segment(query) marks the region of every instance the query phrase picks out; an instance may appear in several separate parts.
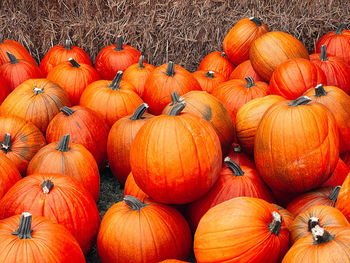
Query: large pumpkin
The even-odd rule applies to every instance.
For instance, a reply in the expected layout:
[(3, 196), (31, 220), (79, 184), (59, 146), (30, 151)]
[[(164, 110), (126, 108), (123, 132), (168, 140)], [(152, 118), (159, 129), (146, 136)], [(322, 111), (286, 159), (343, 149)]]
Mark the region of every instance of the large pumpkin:
[(349, 174), (342, 185), (338, 195), (338, 198), (336, 202), (336, 207), (345, 215), (348, 220), (350, 220), (350, 207), (349, 203), (350, 197), (350, 174)]
[(258, 75), (252, 66), (250, 60), (246, 60), (237, 66), (231, 73), (229, 77), (229, 79), (243, 79), (247, 77), (252, 77), (254, 81), (263, 81), (263, 78)]
[(265, 262), (274, 263), (280, 262), (282, 258), (287, 251), (289, 246), (289, 232), (281, 216), (273, 205), (263, 200), (250, 197), (238, 197), (222, 203), (212, 208), (204, 215), (199, 224), (194, 237), (194, 252), (198, 263), (211, 262), (238, 262), (243, 263), (247, 262), (261, 263)]
[(264, 181), (272, 188), (282, 192), (299, 193), (307, 191), (319, 186), (328, 179), (336, 167), (339, 157), (339, 137), (335, 119), (325, 106), (316, 102), (311, 102), (310, 98), (303, 96), (293, 101), (284, 101), (274, 104), (264, 115), (258, 127), (255, 138), (254, 151), (255, 163), (258, 170)]
[(130, 196), (125, 196), (123, 201), (117, 203), (108, 210), (102, 220), (98, 235), (97, 244), (98, 253), (103, 263), (113, 262), (126, 263), (131, 262), (135, 263), (150, 262), (159, 262), (168, 258), (186, 259), (189, 255), (192, 242), (192, 238), (190, 230), (186, 221), (180, 213), (174, 209), (167, 206), (155, 203), (146, 203), (140, 202), (137, 198)]
[(11, 39), (5, 39), (0, 41), (0, 65), (10, 61), (9, 57), (8, 57), (6, 52), (8, 52), (12, 54), (19, 59), (23, 59), (28, 61), (29, 62), (34, 65), (37, 65), (36, 62), (26, 49), (25, 49), (23, 45), (16, 41)]
[(20, 117), (33, 123), (44, 133), (51, 119), (59, 112), (61, 107), (70, 105), (69, 97), (65, 90), (56, 84), (46, 79), (29, 79), (20, 85), (5, 99), (0, 108), (0, 113), (3, 115), (8, 115)]
[(192, 74), (197, 80), (202, 90), (207, 92), (210, 93), (211, 93), (216, 86), (221, 83), (227, 80), (226, 78), (219, 73), (214, 71), (209, 70), (200, 70), (198, 71), (192, 73)]
[(254, 41), (250, 49), (249, 58), (255, 71), (266, 81), (269, 81), (271, 77), (274, 70), (283, 62), (289, 59), (294, 58), (300, 58), (309, 59), (308, 51), (302, 43), (297, 39), (291, 35), (284, 32), (274, 31), (264, 34)]
[(233, 64), (237, 65), (241, 63), (249, 58), (249, 51), (252, 44), (257, 38), (264, 34), (268, 32), (268, 28), (259, 18), (255, 17), (248, 18), (244, 18), (238, 21), (231, 29), (227, 34), (224, 39), (223, 44), (223, 49), (225, 53), (229, 59)]
[(4, 155), (0, 154), (0, 200), (6, 192), (18, 181), (22, 178), (18, 170), (12, 161), (9, 159)]
[(183, 204), (191, 202), (201, 197), (210, 189), (217, 179), (221, 167), (222, 157), (220, 143), (219, 139), (214, 129), (210, 123), (201, 118), (189, 113), (180, 114), (186, 104), (178, 103), (171, 110), (168, 115), (161, 115), (153, 118), (144, 124), (137, 134), (132, 144), (130, 152), (130, 162), (133, 175), (138, 186), (155, 201), (163, 203), (178, 204)]
[(226, 79), (228, 79), (231, 73), (234, 69), (235, 67), (229, 60), (224, 52), (216, 51), (214, 51), (205, 56), (201, 62), (198, 68), (198, 72), (200, 70), (215, 71), (219, 73)]

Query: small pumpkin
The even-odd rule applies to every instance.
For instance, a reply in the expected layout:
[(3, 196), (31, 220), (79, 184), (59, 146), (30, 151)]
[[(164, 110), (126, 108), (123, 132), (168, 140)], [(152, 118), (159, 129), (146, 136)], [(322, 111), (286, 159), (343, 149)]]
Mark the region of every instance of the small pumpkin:
[(321, 187), (330, 186), (336, 187), (337, 186), (342, 185), (345, 180), (347, 176), (350, 172), (350, 169), (344, 162), (340, 157), (337, 164), (337, 165), (331, 176), (330, 175), (329, 179), (322, 184)]
[(0, 153), (0, 200), (8, 190), (18, 181), (22, 178), (18, 170), (12, 161), (4, 155)]
[(6, 82), (0, 80), (0, 105), (3, 102), (10, 93), (11, 91), (9, 87), (8, 87)]
[(211, 93), (216, 86), (221, 83), (227, 80), (227, 79), (223, 77), (220, 73), (213, 71), (209, 70), (199, 70), (191, 74), (195, 77), (199, 84), (202, 90), (207, 92), (210, 93)]
[(124, 191), (124, 196), (129, 195), (134, 197), (138, 199), (142, 202), (148, 201), (149, 203), (151, 200), (151, 199), (147, 194), (142, 191), (136, 183), (132, 174), (132, 172), (130, 172), (125, 182)]
[(8, 52), (12, 54), (19, 59), (23, 59), (34, 65), (37, 65), (36, 62), (30, 54), (23, 45), (16, 41), (11, 39), (5, 39), (1, 41), (0, 42), (0, 65), (1, 65), (11, 61), (10, 60), (6, 52)]
[(336, 207), (341, 211), (348, 220), (350, 220), (350, 210), (349, 203), (350, 197), (349, 199), (350, 191), (350, 174), (349, 174), (342, 185), (340, 190), (338, 196), (336, 203)]
[(202, 59), (198, 68), (198, 71), (203, 70), (211, 71), (215, 71), (219, 73), (226, 79), (228, 79), (232, 71), (234, 70), (235, 66), (230, 62), (225, 53), (226, 52), (216, 51), (215, 51), (210, 53)]
[(241, 146), (238, 144), (234, 143), (232, 148), (228, 155), (229, 158), (236, 163), (241, 166), (241, 165), (250, 167), (254, 169), (256, 169), (254, 162), (250, 157), (243, 152)]
[(244, 79), (247, 77), (252, 77), (254, 81), (264, 81), (263, 78), (259, 76), (252, 66), (250, 60), (246, 60), (237, 66), (231, 73), (229, 77), (230, 81), (232, 79)]

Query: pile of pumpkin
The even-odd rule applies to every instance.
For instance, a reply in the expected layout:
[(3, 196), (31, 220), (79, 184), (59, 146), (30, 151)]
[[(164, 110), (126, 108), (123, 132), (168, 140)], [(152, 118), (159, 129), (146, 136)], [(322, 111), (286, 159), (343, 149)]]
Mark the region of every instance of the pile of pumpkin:
[[(102, 262), (177, 262), (188, 259), (193, 244), (194, 254), (198, 262), (350, 262), (350, 175), (350, 96), (350, 32), (342, 26), (318, 39), (314, 54), (309, 55), (303, 44), (291, 35), (276, 31), (270, 32), (263, 22), (255, 17), (239, 20), (225, 37), (222, 52), (212, 52), (203, 59), (197, 71), (192, 73), (171, 61), (158, 67), (147, 64), (139, 51), (123, 42), (122, 37), (118, 37), (117, 44), (106, 47), (98, 53), (94, 66), (86, 52), (67, 40), (65, 45), (52, 47), (38, 66), (24, 47), (14, 40), (4, 40), (0, 46), (0, 262), (86, 262), (84, 257), (97, 239), (97, 249)], [(125, 185), (124, 200), (113, 205), (104, 216), (101, 223), (96, 203), (100, 189), (99, 169), (105, 166), (107, 157), (111, 171), (118, 181)]]

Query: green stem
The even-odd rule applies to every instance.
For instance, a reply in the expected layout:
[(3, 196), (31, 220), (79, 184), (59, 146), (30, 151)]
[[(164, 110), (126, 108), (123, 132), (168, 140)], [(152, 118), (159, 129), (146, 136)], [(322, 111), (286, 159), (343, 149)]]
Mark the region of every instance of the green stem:
[(341, 35), (342, 33), (345, 28), (345, 24), (340, 24), (334, 34), (337, 35)]
[(144, 119), (143, 115), (148, 108), (149, 108), (148, 104), (144, 103), (142, 103), (134, 112), (132, 116), (130, 118), (131, 120), (135, 120)]
[(128, 195), (126, 195), (123, 200), (131, 209), (132, 210), (136, 210), (140, 211), (143, 207), (147, 206), (147, 204), (142, 203), (140, 200), (132, 196)]
[(12, 151), (11, 146), (11, 135), (8, 133), (6, 133), (4, 137), (4, 141), (1, 144), (1, 148), (0, 148), (6, 155), (7, 153)]
[(326, 45), (322, 45), (321, 48), (320, 62), (321, 61), (326, 61), (328, 60), (326, 50)]
[(338, 187), (334, 187), (332, 191), (328, 197), (329, 199), (335, 203), (336, 201), (337, 203), (337, 199), (341, 188), (341, 186), (336, 186)]
[(54, 186), (53, 182), (50, 180), (45, 180), (41, 185), (43, 189), (43, 193), (46, 194), (47, 194), (51, 191)]
[(35, 95), (41, 94), (44, 93), (44, 88), (39, 88), (35, 86), (34, 85), (34, 89), (31, 91), (35, 93)]
[(32, 215), (31, 214), (27, 212), (23, 212), (21, 215), (19, 224), (18, 229), (14, 232), (11, 234), (18, 236), (19, 239), (32, 239), (32, 235), (31, 235), (33, 231), (31, 228), (32, 219)]
[(262, 25), (262, 23), (260, 19), (256, 17), (250, 17), (249, 20), (255, 23), (258, 27)]
[(62, 112), (67, 116), (68, 116), (72, 115), (75, 111), (70, 108), (66, 106), (63, 107), (59, 110)]
[(275, 211), (272, 212), (273, 221), (270, 223), (268, 225), (269, 228), (271, 233), (276, 235), (277, 236), (279, 235), (281, 228), (282, 222), (282, 218), (280, 214)]
[(214, 72), (212, 71), (208, 71), (205, 75), (207, 78), (212, 79), (215, 77)]
[(80, 68), (80, 64), (73, 59), (75, 58), (69, 58), (69, 61), (73, 67), (78, 68)]
[(225, 58), (227, 58), (226, 54), (224, 53), (226, 52), (222, 52), (220, 55)]
[(179, 103), (185, 99), (181, 97), (180, 96), (177, 92), (178, 91), (174, 91), (171, 95), (172, 104), (171, 102), (170, 106), (176, 105), (175, 104)]
[(243, 176), (244, 174), (244, 172), (238, 164), (234, 162), (231, 158), (227, 157), (224, 160), (225, 163), (229, 168), (232, 172), (234, 176)]
[(318, 97), (324, 96), (328, 94), (327, 93), (324, 88), (323, 85), (324, 84), (318, 84), (315, 88), (315, 96)]
[(166, 75), (169, 76), (173, 77), (175, 74), (175, 63), (171, 61), (169, 61), (167, 68)]
[(187, 104), (183, 101), (184, 102), (181, 102), (177, 104), (171, 108), (168, 114), (170, 116), (176, 116), (180, 114), (182, 112), (186, 105)]
[(119, 35), (117, 38), (117, 44), (115, 49), (113, 50), (118, 51), (122, 51), (123, 49), (123, 37)]
[(112, 89), (113, 90), (120, 90), (119, 86), (122, 79), (123, 73), (123, 71), (118, 71), (115, 77), (112, 82), (108, 87)]
[(252, 88), (250, 87), (256, 86), (252, 77), (245, 77), (245, 79), (247, 83), (245, 86), (247, 88)]
[(69, 50), (71, 50), (72, 43), (71, 40), (67, 39), (66, 39), (64, 47), (64, 49)]
[(138, 65), (139, 69), (144, 69), (145, 68), (144, 65), (144, 57), (142, 54), (139, 59)]
[(312, 101), (312, 99), (304, 95), (302, 96), (301, 96), (289, 103), (288, 106), (294, 107), (302, 105), (305, 105), (311, 101)]
[(13, 64), (19, 63), (19, 61), (14, 55), (7, 51), (6, 53), (9, 59), (10, 59), (10, 63)]
[(68, 148), (70, 137), (69, 133), (68, 135), (63, 135), (56, 149), (57, 150), (61, 151), (62, 152), (66, 152), (70, 150), (69, 146)]

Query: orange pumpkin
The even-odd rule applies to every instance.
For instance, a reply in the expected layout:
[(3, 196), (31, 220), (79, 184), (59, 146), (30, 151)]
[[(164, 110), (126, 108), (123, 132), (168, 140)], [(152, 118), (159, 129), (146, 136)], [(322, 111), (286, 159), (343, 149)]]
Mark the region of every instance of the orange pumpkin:
[(140, 189), (136, 183), (132, 174), (132, 172), (131, 171), (126, 180), (124, 188), (124, 196), (129, 195), (134, 197), (138, 199), (142, 202), (146, 202), (144, 201), (150, 202), (152, 199), (145, 193)]
[(350, 172), (350, 168), (345, 164), (343, 160), (339, 158), (337, 165), (331, 176), (330, 175), (329, 179), (322, 184), (321, 187), (330, 186), (336, 187), (337, 186), (342, 185), (345, 180), (347, 176)]
[(191, 74), (195, 77), (199, 84), (202, 90), (207, 92), (210, 93), (211, 93), (216, 86), (221, 83), (227, 80), (227, 79), (223, 77), (220, 73), (209, 70), (201, 70), (194, 72)]
[(290, 230), (290, 228), (295, 218), (293, 214), (291, 213), (286, 209), (276, 204), (272, 204), (277, 210), (278, 213), (282, 216), (283, 220), (285, 223), (287, 228)]
[(258, 75), (252, 66), (250, 60), (246, 60), (240, 64), (234, 69), (230, 75), (229, 79), (244, 79), (247, 77), (252, 77), (254, 81), (264, 81), (263, 78)]
[(8, 190), (18, 181), (22, 178), (18, 170), (12, 161), (4, 155), (0, 153), (0, 200)]
[(350, 197), (350, 174), (349, 174), (342, 185), (340, 190), (338, 196), (336, 203), (336, 207), (345, 215), (348, 220), (350, 220), (350, 208), (349, 203)]
[(5, 62), (10, 62), (10, 60), (6, 52), (8, 52), (12, 54), (19, 59), (23, 59), (34, 65), (37, 65), (36, 62), (26, 49), (25, 49), (23, 45), (16, 41), (11, 39), (5, 39), (1, 41), (0, 42), (0, 65), (7, 63)]
[(255, 166), (254, 161), (247, 155), (243, 152), (241, 146), (238, 144), (236, 144), (234, 143), (232, 148), (228, 155), (229, 158), (236, 163), (241, 166), (246, 166), (256, 169)]
[(214, 71), (219, 73), (226, 79), (228, 79), (231, 73), (234, 69), (235, 67), (229, 60), (224, 52), (216, 51), (214, 51), (205, 56), (201, 62), (198, 68), (198, 71), (203, 70), (210, 71)]

